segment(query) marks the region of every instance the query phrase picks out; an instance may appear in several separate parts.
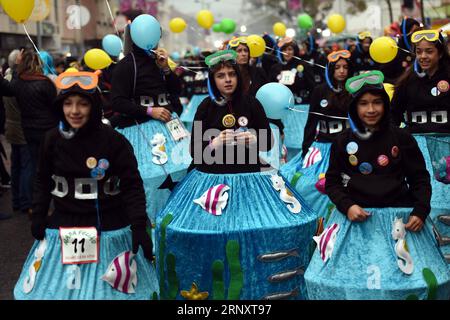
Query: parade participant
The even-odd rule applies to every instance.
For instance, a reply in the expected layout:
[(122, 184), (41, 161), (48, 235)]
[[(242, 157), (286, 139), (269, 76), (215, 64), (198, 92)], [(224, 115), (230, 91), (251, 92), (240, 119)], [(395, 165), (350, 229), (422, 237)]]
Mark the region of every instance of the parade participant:
[(324, 70), (321, 66), (326, 65), (327, 61), (326, 57), (322, 51), (319, 48), (314, 37), (310, 32), (308, 35), (304, 43), (304, 47), (305, 53), (301, 58), (314, 64), (312, 67), (314, 75), (314, 81), (316, 85), (322, 84), (325, 80), (324, 74)]
[[(315, 227), (311, 211), (295, 193), (291, 193), (283, 179), (272, 170), (264, 172), (265, 166), (258, 158), (259, 151), (267, 151), (272, 145), (268, 119), (260, 102), (251, 96), (242, 94), (242, 81), (236, 59), (237, 53), (232, 50), (224, 50), (207, 57), (206, 62), (209, 67), (209, 78), (210, 97), (206, 98), (198, 108), (192, 133), (191, 150), (194, 168), (177, 187), (165, 207), (158, 215), (157, 226), (159, 270), (161, 287), (169, 298), (202, 299), (301, 299), (305, 297), (302, 275), (309, 258), (307, 249)], [(179, 292), (173, 291), (174, 279), (179, 282)], [(191, 253), (199, 250), (203, 252), (199, 256)], [(274, 290), (272, 282), (278, 284)]]
[[(416, 57), (413, 67), (400, 78), (396, 86), (392, 103), (392, 117), (396, 126), (404, 122), (408, 131), (413, 133), (424, 156), (428, 171), (432, 176), (431, 182), (432, 190), (431, 206), (434, 209), (431, 214), (432, 218), (440, 232), (444, 234), (450, 234), (450, 225), (443, 223), (440, 219), (448, 219), (450, 212), (450, 206), (447, 201), (450, 188), (446, 178), (447, 172), (450, 172), (450, 163), (446, 163), (445, 159), (450, 156), (450, 123), (448, 119), (450, 112), (450, 58), (443, 38), (438, 30), (423, 30), (413, 33), (411, 38)], [(450, 253), (450, 246), (446, 245), (441, 247), (444, 253)]]
[(179, 80), (169, 67), (167, 53), (164, 49), (144, 50), (134, 43), (130, 33), (131, 24), (126, 31), (125, 46), (131, 48), (130, 52), (119, 62), (115, 68), (112, 80), (111, 98), (113, 110), (121, 115), (118, 121), (110, 119), (111, 123), (118, 126), (117, 130), (125, 136), (133, 146), (146, 193), (147, 201), (147, 212), (154, 225), (156, 212), (162, 208), (174, 187), (174, 182), (183, 178), (190, 161), (188, 150), (188, 134), (177, 115), (181, 113), (182, 107), (178, 97), (181, 88)]
[(354, 68), (354, 72), (357, 73), (378, 69), (379, 68), (373, 60), (370, 55), (369, 50), (370, 46), (373, 41), (372, 34), (368, 31), (358, 32), (358, 34), (356, 37), (356, 47), (352, 54), (352, 61)]
[[(54, 110), (60, 122), (58, 128), (48, 131), (42, 144), (34, 192), (31, 232), (36, 240), (27, 259), (14, 291), (15, 299), (60, 299), (64, 300), (75, 299), (149, 299), (158, 292), (156, 276), (152, 264), (143, 257), (152, 260), (152, 242), (147, 230), (147, 221), (144, 190), (131, 145), (123, 136), (101, 122), (101, 109), (100, 96), (97, 90), (98, 79), (96, 73), (83, 72), (79, 73), (64, 73), (58, 76), (56, 82), (60, 92), (54, 103)], [(48, 216), (49, 204), (53, 199), (55, 210)]]
[(383, 75), (374, 71), (350, 79), (346, 83), (346, 88), (354, 96), (349, 108), (349, 121), (352, 127), (336, 138), (332, 145), (329, 168), (326, 174), (326, 192), (339, 210), (333, 213), (323, 233), (315, 238), (317, 249), (305, 274), (309, 299), (450, 299), (450, 270), (436, 246), (429, 220), (431, 191), (430, 180), (423, 157), (414, 138), (405, 130), (392, 126), (389, 117), (389, 98), (383, 87)]
[(229, 48), (237, 52), (237, 56), (236, 61), (239, 67), (240, 72), (243, 82), (243, 93), (255, 96), (258, 89), (266, 83), (267, 83), (267, 77), (263, 69), (255, 65), (250, 65), (250, 53), (248, 45), (246, 44), (247, 40), (246, 37), (239, 37), (230, 40), (228, 44)]
[(348, 127), (347, 117), (348, 107), (351, 97), (344, 88), (345, 82), (352, 74), (351, 53), (346, 50), (329, 53), (325, 74), (326, 82), (315, 88), (312, 95), (308, 118), (304, 131), (302, 151), (281, 168), (281, 172), (284, 176), (288, 180), (313, 208), (319, 217), (328, 217), (331, 212), (332, 206), (324, 190), (325, 179), (324, 174), (328, 167), (331, 144), (338, 135)]
[(420, 23), (414, 19), (405, 17), (402, 21), (400, 28), (401, 32), (400, 36), (398, 40), (398, 45), (399, 49), (397, 54), (395, 58), (391, 62), (384, 64), (379, 64), (379, 70), (382, 71), (385, 77), (385, 82), (393, 84), (396, 84), (398, 78), (412, 65), (414, 58), (413, 52), (408, 53), (407, 51), (412, 51), (411, 36), (416, 30), (420, 29)]
[(300, 61), (294, 58), (299, 56), (299, 49), (297, 43), (292, 38), (286, 37), (278, 41), (278, 46), (281, 53), (282, 62), (272, 66), (269, 76), (269, 79), (273, 82), (278, 82), (284, 84), (290, 88), (294, 95), (296, 104), (305, 104), (309, 103), (311, 93), (315, 85), (313, 73), (310, 66), (303, 61)]

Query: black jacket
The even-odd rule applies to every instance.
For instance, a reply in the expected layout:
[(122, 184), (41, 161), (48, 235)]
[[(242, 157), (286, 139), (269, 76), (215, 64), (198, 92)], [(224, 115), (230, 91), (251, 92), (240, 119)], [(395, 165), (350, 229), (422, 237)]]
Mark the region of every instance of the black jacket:
[[(258, 172), (264, 165), (259, 158), (258, 153), (244, 146), (223, 146), (220, 151), (212, 151), (209, 146), (210, 141), (217, 136), (222, 131), (226, 129), (231, 129), (236, 130), (240, 128), (238, 123), (239, 118), (244, 117), (248, 120), (247, 130), (255, 129), (258, 138), (257, 147), (257, 151), (267, 151), (271, 149), (273, 140), (269, 123), (262, 106), (258, 100), (251, 96), (247, 95), (242, 97), (240, 101), (233, 101), (231, 106), (227, 105), (222, 107), (213, 103), (209, 97), (203, 100), (198, 109), (195, 116), (191, 137), (190, 153), (193, 159), (193, 166), (201, 171), (211, 173), (229, 173), (252, 172)], [(235, 116), (236, 123), (233, 128), (226, 128), (222, 122), (224, 116), (231, 113)], [(222, 163), (218, 163), (208, 164), (205, 154), (218, 157), (221, 151), (223, 152)], [(243, 163), (238, 161), (238, 151), (242, 150), (243, 147), (245, 157)], [(234, 152), (233, 162), (226, 164), (227, 154)], [(210, 129), (216, 129), (215, 132), (205, 132)], [(248, 157), (251, 152), (252, 158)], [(258, 131), (265, 128), (265, 131)], [(253, 157), (256, 153), (257, 157)]]
[(281, 78), (282, 71), (291, 71), (295, 72), (295, 82), (291, 85), (286, 86), (291, 90), (295, 97), (296, 104), (308, 104), (310, 100), (310, 96), (315, 86), (314, 75), (311, 67), (306, 62), (295, 60), (293, 57), (289, 62), (285, 64), (279, 63), (271, 67), (269, 78), (271, 82), (279, 82)]
[[(266, 73), (265, 73), (264, 69), (261, 68), (254, 65), (248, 67), (248, 70), (250, 78), (250, 84), (249, 89), (247, 93), (248, 94), (254, 97), (255, 97), (257, 92), (260, 88), (261, 87), (268, 82)], [(241, 73), (242, 75), (242, 70)]]
[[(399, 125), (402, 121), (406, 123), (410, 132), (415, 133), (450, 133), (450, 124), (449, 120), (450, 114), (450, 91), (449, 87), (450, 81), (449, 70), (449, 66), (440, 66), (436, 73), (430, 78), (426, 75), (422, 79), (414, 72), (407, 82), (396, 89), (394, 95), (392, 103), (392, 117), (395, 125)], [(438, 91), (439, 83), (446, 86), (447, 90)], [(406, 111), (406, 118), (403, 116)]]
[[(312, 94), (308, 118), (304, 131), (303, 146), (302, 144), (303, 157), (308, 151), (308, 149), (315, 140), (322, 142), (332, 142), (338, 134), (345, 130), (348, 126), (348, 121), (344, 119), (332, 118), (312, 113), (311, 112), (319, 113), (330, 116), (344, 117), (348, 117), (348, 107), (352, 98), (345, 89), (339, 93), (333, 92), (326, 83), (325, 83), (315, 88)], [(319, 129), (317, 132), (317, 127), (319, 124)]]
[[(399, 49), (395, 58), (389, 63), (379, 64), (379, 70), (383, 72), (385, 78), (384, 82), (394, 84), (396, 84), (397, 80), (406, 70), (410, 66), (414, 63), (415, 56), (411, 53), (408, 53), (404, 51)], [(399, 47), (405, 50), (407, 50), (404, 40), (400, 37), (398, 44)]]
[(33, 200), (33, 215), (46, 216), (51, 198), (54, 200), (55, 211), (49, 218), (49, 228), (80, 226), (97, 226), (97, 215), (95, 197), (95, 190), (96, 180), (91, 178), (91, 170), (87, 166), (86, 162), (88, 158), (93, 157), (97, 160), (106, 159), (110, 162), (104, 178), (98, 181), (98, 198), (102, 230), (115, 230), (131, 224), (145, 226), (147, 218), (146, 213), (146, 201), (143, 183), (137, 168), (137, 164), (132, 147), (125, 137), (107, 125), (100, 125), (100, 127), (87, 131), (80, 130), (73, 139), (68, 140), (63, 138), (56, 128), (48, 132), (41, 146), (40, 158), (38, 163)]
[[(431, 187), (429, 174), (426, 168), (423, 156), (414, 138), (405, 130), (391, 126), (388, 126), (376, 132), (367, 140), (362, 140), (355, 136), (350, 129), (338, 136), (332, 145), (329, 166), (326, 176), (326, 192), (332, 201), (343, 214), (347, 214), (348, 209), (355, 204), (364, 207), (414, 207), (411, 215), (415, 215), (424, 220), (430, 211)], [(350, 142), (355, 142), (358, 146), (357, 151), (354, 155), (358, 162), (356, 166), (351, 164), (347, 147)], [(372, 172), (364, 175), (360, 170), (360, 165), (365, 162), (369, 163), (372, 168)], [(344, 182), (343, 174), (350, 178), (349, 182)]]
[(380, 66), (374, 61), (372, 59), (369, 52), (365, 52), (361, 49), (356, 48), (352, 53), (352, 54), (351, 58), (354, 70), (355, 73), (359, 73), (362, 71), (379, 70)]
[[(133, 53), (129, 54), (117, 64), (113, 72), (111, 97), (113, 110), (125, 116), (116, 123), (120, 127), (124, 127), (134, 125), (136, 120), (141, 123), (152, 119), (146, 114), (147, 107), (160, 106), (178, 114), (182, 113), (182, 106), (179, 100), (179, 95), (181, 92), (181, 85), (177, 76), (171, 72), (166, 76), (157, 65), (155, 59), (144, 51), (133, 45)], [(134, 65), (134, 60), (136, 63), (136, 69)], [(135, 60), (132, 59), (134, 54)]]

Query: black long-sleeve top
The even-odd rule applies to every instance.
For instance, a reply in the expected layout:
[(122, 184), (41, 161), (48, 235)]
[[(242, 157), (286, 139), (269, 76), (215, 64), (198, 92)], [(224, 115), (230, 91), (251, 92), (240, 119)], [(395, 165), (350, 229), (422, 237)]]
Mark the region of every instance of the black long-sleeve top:
[(250, 78), (250, 85), (249, 89), (248, 94), (253, 96), (254, 97), (255, 97), (257, 92), (260, 88), (261, 87), (268, 82), (267, 76), (263, 68), (259, 67), (253, 65), (248, 67)]
[[(344, 117), (348, 117), (348, 107), (351, 101), (351, 97), (345, 89), (339, 93), (333, 92), (326, 83), (325, 83), (315, 88), (312, 94), (308, 118), (304, 131), (304, 135), (302, 147), (302, 151), (303, 157), (308, 151), (308, 149), (315, 140), (322, 142), (333, 142), (337, 135), (343, 131), (348, 127), (348, 121), (344, 119), (332, 118), (326, 116)], [(310, 112), (320, 113), (328, 116), (318, 115)], [(317, 132), (317, 127), (319, 124), (319, 129)]]
[(38, 163), (33, 200), (33, 215), (47, 216), (50, 200), (54, 199), (55, 211), (49, 218), (49, 228), (80, 226), (97, 226), (97, 215), (95, 197), (96, 181), (91, 176), (91, 170), (87, 166), (87, 159), (93, 157), (98, 161), (103, 158), (109, 161), (109, 167), (105, 173), (105, 177), (99, 181), (97, 190), (102, 230), (115, 230), (131, 224), (144, 226), (147, 220), (146, 211), (146, 199), (142, 181), (137, 167), (137, 163), (132, 147), (125, 137), (110, 127), (102, 124), (99, 128), (84, 133), (82, 128), (73, 139), (68, 140), (63, 138), (56, 128), (46, 133), (45, 139), (41, 146), (40, 158)]
[[(431, 78), (426, 75), (421, 79), (416, 73), (412, 74), (406, 83), (395, 89), (394, 96), (392, 102), (391, 115), (395, 124), (399, 125), (401, 121), (405, 122), (408, 128), (411, 133), (450, 133), (450, 85), (449, 66), (441, 66)], [(404, 115), (406, 112), (406, 119)]]
[[(134, 125), (136, 120), (141, 123), (148, 121), (152, 118), (147, 115), (147, 107), (163, 107), (171, 112), (175, 112), (180, 115), (182, 111), (182, 106), (178, 98), (181, 91), (181, 85), (177, 76), (172, 71), (167, 75), (158, 67), (154, 58), (141, 49), (133, 45), (133, 52), (129, 54), (117, 64), (113, 72), (111, 93), (112, 107), (114, 111), (126, 116), (118, 124), (122, 127)], [(133, 58), (134, 53), (136, 65), (135, 69)], [(136, 86), (134, 90), (135, 77), (136, 75)]]
[[(219, 106), (212, 102), (208, 96), (199, 106), (195, 116), (191, 137), (191, 141), (190, 150), (194, 167), (203, 172), (214, 173), (229, 173), (258, 172), (266, 165), (260, 161), (257, 151), (266, 151), (270, 150), (273, 144), (273, 139), (269, 123), (263, 108), (259, 101), (255, 98), (246, 94), (238, 101), (234, 100), (229, 104), (225, 106)], [(210, 142), (222, 131), (228, 129), (236, 130), (240, 128), (239, 121), (240, 117), (245, 117), (249, 123), (245, 126), (249, 130), (253, 129), (256, 130), (257, 140), (257, 145), (252, 147), (230, 145), (219, 147), (220, 149), (214, 150), (209, 146)], [(235, 126), (231, 128), (225, 127), (221, 120), (228, 114), (233, 114), (236, 120)], [(205, 158), (205, 154), (222, 159), (222, 162), (211, 163)], [(231, 159), (227, 162), (227, 158), (231, 155)], [(219, 157), (222, 153), (223, 157)], [(245, 158), (241, 156), (245, 154)]]
[(310, 100), (310, 96), (315, 86), (314, 75), (311, 67), (306, 63), (302, 61), (299, 61), (293, 58), (285, 64), (279, 63), (273, 66), (272, 67), (269, 76), (270, 82), (278, 82), (282, 81), (282, 71), (291, 71), (295, 73), (295, 82), (291, 85), (287, 85), (294, 95), (297, 104), (308, 104)]
[(380, 66), (372, 59), (369, 52), (365, 52), (362, 50), (357, 48), (357, 49), (352, 52), (351, 58), (353, 66), (355, 73), (358, 73), (363, 71), (378, 70), (379, 70)]
[[(415, 215), (424, 220), (430, 211), (431, 187), (429, 174), (426, 168), (423, 156), (414, 138), (405, 130), (388, 125), (385, 129), (376, 132), (367, 140), (360, 140), (349, 129), (337, 137), (332, 145), (329, 166), (326, 176), (326, 192), (339, 211), (345, 214), (352, 205), (356, 204), (362, 207), (414, 207), (411, 215)], [(350, 162), (350, 155), (347, 149), (352, 153), (356, 150), (347, 147), (350, 142), (354, 142), (358, 145), (357, 152), (353, 154), (357, 160), (357, 165), (353, 166)], [(363, 174), (360, 170), (360, 165), (365, 162), (369, 163), (373, 170), (368, 174)], [(344, 174), (350, 178), (346, 184), (343, 179)]]

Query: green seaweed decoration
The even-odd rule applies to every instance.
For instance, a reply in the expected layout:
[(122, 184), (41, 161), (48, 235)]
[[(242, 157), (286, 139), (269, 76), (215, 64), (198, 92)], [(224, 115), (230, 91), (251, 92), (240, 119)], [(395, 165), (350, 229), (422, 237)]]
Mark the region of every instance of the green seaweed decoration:
[(153, 292), (152, 299), (153, 300), (158, 300), (158, 296), (157, 292)]
[(159, 265), (159, 278), (160, 294), (160, 298), (163, 299), (167, 299), (167, 296), (165, 282), (165, 274), (164, 272), (165, 268), (164, 263), (164, 259), (166, 247), (166, 231), (167, 227), (173, 219), (173, 215), (169, 213), (163, 219), (161, 225), (161, 239), (159, 243), (159, 257), (158, 261)]
[(239, 256), (239, 251), (240, 247), (238, 241), (234, 240), (229, 240), (226, 245), (226, 254), (229, 266), (230, 274), (230, 282), (228, 292), (228, 300), (239, 300), (241, 290), (243, 286), (243, 275), (240, 263)]
[(328, 210), (324, 223), (325, 226), (327, 224), (329, 219), (331, 215), (331, 214), (336, 207), (333, 203), (329, 202), (331, 203), (328, 203), (327, 208), (327, 212)]
[(167, 267), (167, 276), (169, 285), (168, 294), (168, 299), (175, 300), (178, 292), (179, 286), (179, 280), (177, 277), (175, 268), (176, 264), (176, 259), (174, 254), (170, 253), (168, 254), (167, 255), (166, 261)]
[(212, 287), (213, 292), (212, 293), (212, 299), (215, 300), (224, 300), (225, 298), (225, 291), (223, 275), (224, 271), (224, 264), (222, 260), (216, 260), (213, 262), (212, 269), (212, 274), (213, 278)]
[[(423, 268), (422, 273), (424, 279), (427, 284), (428, 288), (428, 291), (427, 300), (435, 300), (436, 298), (438, 286), (438, 282), (436, 277), (432, 270), (428, 268)], [(412, 294), (408, 296), (407, 295), (406, 300), (419, 300), (418, 296), (414, 294)]]
[(298, 181), (303, 174), (300, 172), (296, 172), (291, 180), (290, 185), (291, 183), (292, 188), (295, 188), (297, 183), (298, 183)]

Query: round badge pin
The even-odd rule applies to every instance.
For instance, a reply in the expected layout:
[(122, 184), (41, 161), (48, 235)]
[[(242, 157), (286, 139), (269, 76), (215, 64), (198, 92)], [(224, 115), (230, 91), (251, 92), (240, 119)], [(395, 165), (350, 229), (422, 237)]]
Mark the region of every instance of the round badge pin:
[(352, 141), (353, 142), (349, 142), (346, 147), (346, 150), (349, 155), (353, 155), (353, 154), (357, 153), (358, 149), (358, 144), (356, 142)]
[(302, 65), (298, 65), (297, 67), (297, 71), (300, 72), (300, 73), (304, 71), (304, 66)]
[(393, 146), (391, 150), (392, 157), (397, 158), (399, 154), (399, 148), (397, 146)]
[(449, 87), (449, 82), (445, 81), (446, 80), (442, 80), (438, 82), (437, 87), (440, 92), (444, 93), (448, 91), (450, 86)]
[(328, 106), (328, 101), (325, 99), (324, 99), (320, 101), (320, 106), (324, 108)]
[(280, 73), (277, 77), (277, 80), (281, 80), (282, 78), (281, 74)]
[(408, 62), (412, 61), (412, 58), (409, 56), (407, 56), (406, 59)]
[(358, 57), (356, 62), (359, 64), (363, 61), (359, 58)]
[(235, 125), (236, 121), (235, 117), (231, 114), (228, 114), (224, 116), (222, 120), (222, 124), (227, 128), (231, 128)]
[(358, 164), (358, 160), (356, 156), (354, 155), (350, 155), (349, 157), (349, 161), (352, 166), (357, 166)]
[(389, 160), (387, 156), (385, 155), (380, 155), (377, 159), (377, 163), (381, 166), (383, 167), (388, 165), (389, 164)]
[(92, 169), (96, 167), (97, 166), (97, 162), (96, 158), (92, 157), (90, 157), (86, 160), (86, 164), (89, 169)]
[(402, 63), (402, 67), (404, 68), (408, 67), (408, 62), (404, 61)]
[(98, 167), (97, 167), (91, 170), (91, 177), (96, 180), (100, 180), (104, 178), (105, 174), (105, 170), (102, 169)]
[(248, 124), (248, 120), (245, 116), (241, 116), (240, 118), (239, 116), (238, 123), (241, 127), (246, 127)]
[(359, 167), (359, 170), (362, 174), (367, 175), (371, 173), (373, 169), (371, 164), (367, 162), (363, 162)]
[(433, 87), (431, 90), (431, 94), (436, 97), (437, 96), (441, 93), (438, 89), (437, 87)]
[(98, 163), (98, 167), (104, 170), (107, 170), (109, 167), (109, 161), (106, 159), (100, 159)]

